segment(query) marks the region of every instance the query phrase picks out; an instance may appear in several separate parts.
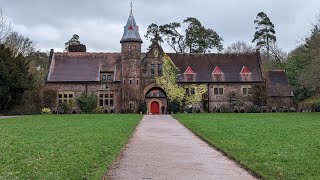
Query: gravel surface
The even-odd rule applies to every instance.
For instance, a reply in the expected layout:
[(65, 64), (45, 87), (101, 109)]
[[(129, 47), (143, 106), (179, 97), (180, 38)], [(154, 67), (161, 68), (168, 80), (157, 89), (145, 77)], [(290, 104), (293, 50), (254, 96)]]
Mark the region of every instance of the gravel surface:
[(132, 180), (139, 179), (182, 179), (180, 180), (193, 179), (256, 179), (254, 177), (220, 152), (211, 147), (200, 139), (181, 124), (170, 116), (146, 115), (142, 120), (132, 138), (116, 162), (111, 167), (108, 174), (111, 179), (123, 180), (128, 179)]

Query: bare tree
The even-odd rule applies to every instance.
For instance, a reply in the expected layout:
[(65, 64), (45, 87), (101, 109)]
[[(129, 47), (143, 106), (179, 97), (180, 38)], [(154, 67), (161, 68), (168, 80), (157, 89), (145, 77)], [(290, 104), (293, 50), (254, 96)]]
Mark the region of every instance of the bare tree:
[(236, 42), (235, 42), (231, 44), (226, 48), (224, 52), (227, 53), (233, 53), (240, 54), (251, 53), (255, 52), (255, 47), (250, 44), (244, 41), (238, 41)]
[(12, 28), (13, 28), (10, 20), (1, 7), (0, 8), (0, 43), (3, 43), (4, 39), (9, 35), (12, 30)]
[(27, 37), (23, 37), (25, 36), (19, 34), (16, 32), (12, 32), (5, 38), (4, 43), (7, 47), (11, 48), (11, 49), (15, 55), (17, 55), (21, 53), (24, 56), (26, 56), (35, 51), (35, 43)]

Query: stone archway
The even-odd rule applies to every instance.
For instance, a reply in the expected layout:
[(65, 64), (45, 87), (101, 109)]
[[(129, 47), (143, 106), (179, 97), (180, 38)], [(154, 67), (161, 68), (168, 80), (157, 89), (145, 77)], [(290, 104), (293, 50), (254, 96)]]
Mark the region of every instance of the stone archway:
[(149, 88), (144, 90), (144, 99), (146, 103), (147, 107), (147, 114), (166, 114), (167, 106), (168, 102), (167, 101), (167, 96), (165, 92), (162, 88), (154, 86), (149, 87)]

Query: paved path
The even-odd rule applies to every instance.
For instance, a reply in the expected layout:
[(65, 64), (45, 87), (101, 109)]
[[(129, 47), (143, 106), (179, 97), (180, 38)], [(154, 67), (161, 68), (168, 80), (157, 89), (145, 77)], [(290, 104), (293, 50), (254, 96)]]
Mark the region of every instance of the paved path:
[(0, 116), (0, 119), (11, 118), (15, 118), (17, 116)]
[(179, 179), (183, 180), (190, 179), (255, 179), (253, 176), (216, 150), (210, 147), (177, 121), (170, 116), (154, 116), (144, 116), (144, 117), (130, 141), (126, 146), (118, 161), (114, 163), (109, 172), (109, 178), (123, 180), (128, 179), (132, 180), (147, 179)]

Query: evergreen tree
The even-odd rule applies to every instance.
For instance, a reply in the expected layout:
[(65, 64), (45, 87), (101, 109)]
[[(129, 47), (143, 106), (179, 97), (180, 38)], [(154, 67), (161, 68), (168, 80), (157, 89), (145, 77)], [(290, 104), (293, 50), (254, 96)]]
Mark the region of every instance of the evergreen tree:
[(29, 64), (21, 54), (16, 56), (10, 49), (5, 47), (5, 45), (0, 45), (0, 112), (4, 111), (9, 110), (21, 103), (23, 96), (25, 91), (32, 88), (33, 84), (33, 76), (29, 72)]
[(267, 52), (267, 56), (269, 57), (271, 44), (274, 44), (277, 40), (275, 34), (274, 25), (271, 21), (270, 18), (263, 12), (259, 12), (261, 13), (258, 13), (256, 18), (254, 21), (254, 22), (256, 25), (255, 29), (257, 30), (254, 35), (252, 42), (256, 42), (256, 46), (259, 48), (266, 48)]

